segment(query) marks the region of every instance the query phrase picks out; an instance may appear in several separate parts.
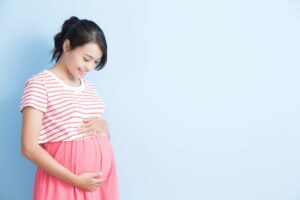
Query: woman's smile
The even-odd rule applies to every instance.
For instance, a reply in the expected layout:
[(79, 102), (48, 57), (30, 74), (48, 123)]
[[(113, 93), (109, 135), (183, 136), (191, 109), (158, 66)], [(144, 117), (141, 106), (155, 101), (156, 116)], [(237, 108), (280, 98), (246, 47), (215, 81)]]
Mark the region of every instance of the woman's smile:
[(88, 72), (81, 69), (82, 68), (77, 68), (81, 77), (86, 76), (84, 75)]

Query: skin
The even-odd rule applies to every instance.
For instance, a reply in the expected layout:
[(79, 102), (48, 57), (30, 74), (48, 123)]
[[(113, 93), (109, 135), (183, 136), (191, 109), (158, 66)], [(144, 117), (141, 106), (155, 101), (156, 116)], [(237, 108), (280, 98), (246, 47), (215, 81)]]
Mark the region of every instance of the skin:
[[(47, 172), (61, 180), (74, 186), (93, 193), (105, 180), (102, 176), (102, 172), (84, 173), (77, 175), (59, 163), (38, 144), (38, 139), (44, 113), (30, 106), (26, 106), (22, 112), (22, 128), (21, 149), (22, 155)], [(78, 68), (82, 71), (87, 73), (90, 71), (95, 69), (102, 56), (102, 52), (96, 43), (89, 43), (74, 49), (70, 49), (70, 42), (66, 39), (63, 45), (63, 52), (57, 63), (48, 70), (54, 73), (66, 83), (72, 86), (80, 86), (80, 78), (82, 77)], [(81, 131), (88, 131), (87, 135), (94, 134), (103, 134), (110, 138), (107, 122), (102, 118), (88, 118), (84, 124), (80, 128)]]

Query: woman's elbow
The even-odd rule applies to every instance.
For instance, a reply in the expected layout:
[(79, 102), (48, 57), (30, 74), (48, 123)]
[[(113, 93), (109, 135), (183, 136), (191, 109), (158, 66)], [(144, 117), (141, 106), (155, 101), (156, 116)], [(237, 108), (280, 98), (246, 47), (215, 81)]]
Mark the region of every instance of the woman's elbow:
[(36, 152), (37, 145), (31, 144), (26, 144), (22, 143), (21, 146), (21, 154), (25, 157), (29, 159), (31, 158), (33, 153)]
[(21, 148), (21, 153), (24, 157), (28, 157), (28, 155), (30, 151), (30, 149), (24, 145), (22, 143)]

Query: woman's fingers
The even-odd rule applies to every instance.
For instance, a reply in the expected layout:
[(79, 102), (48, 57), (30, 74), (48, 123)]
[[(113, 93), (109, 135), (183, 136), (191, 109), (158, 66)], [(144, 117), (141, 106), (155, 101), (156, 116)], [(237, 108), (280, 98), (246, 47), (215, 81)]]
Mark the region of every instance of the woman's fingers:
[(82, 129), (82, 128), (85, 129), (83, 128), (88, 128), (95, 125), (94, 124), (93, 122), (88, 122), (78, 127)]
[(85, 129), (94, 127), (98, 127), (99, 126), (99, 122), (95, 120), (97, 119), (96, 118), (91, 120), (87, 122), (86, 122), (82, 125), (81, 125), (77, 128), (81, 129)]
[(81, 127), (80, 132), (86, 132), (91, 133), (97, 131), (96, 127), (92, 126), (88, 128), (82, 128)]
[(104, 178), (99, 178), (101, 179), (96, 179), (95, 185), (99, 185), (103, 183), (102, 182), (106, 179)]
[(92, 192), (96, 191), (100, 185), (104, 182), (105, 178), (103, 177), (99, 178), (93, 178), (93, 182), (91, 186), (90, 185), (88, 190)]
[(87, 127), (85, 127), (79, 128), (80, 133), (81, 132), (87, 132), (91, 133), (97, 131), (98, 129), (98, 127), (93, 124)]
[[(102, 128), (106, 127), (107, 129), (107, 124), (105, 120), (103, 119), (99, 119), (95, 117), (91, 117), (93, 118), (86, 118), (86, 122), (82, 125), (78, 127), (80, 133), (86, 133), (87, 135), (100, 134), (98, 133), (102, 132)], [(107, 131), (103, 131), (103, 135), (107, 135), (109, 138), (109, 135), (105, 133)]]
[(94, 191), (104, 182), (105, 178), (101, 178), (99, 179), (95, 179), (95, 182), (93, 186), (92, 187)]

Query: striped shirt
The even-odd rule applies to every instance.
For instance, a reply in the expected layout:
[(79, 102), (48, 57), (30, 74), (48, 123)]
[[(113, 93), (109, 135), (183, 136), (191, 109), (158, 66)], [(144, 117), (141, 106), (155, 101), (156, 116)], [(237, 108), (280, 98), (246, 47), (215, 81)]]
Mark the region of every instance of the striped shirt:
[(94, 117), (102, 118), (106, 106), (105, 105), (103, 100), (99, 95), (93, 83), (85, 79), (80, 78), (81, 84), (79, 87), (70, 86), (64, 82), (53, 73), (46, 69), (32, 76), (26, 81), (24, 90), (20, 104), (19, 111), (22, 112), (23, 108), (27, 106), (30, 106), (43, 112), (43, 118), (38, 140), (38, 144), (50, 142), (68, 141), (86, 138), (87, 137), (84, 132), (79, 133), (78, 125), (79, 126), (83, 124), (85, 118)]

